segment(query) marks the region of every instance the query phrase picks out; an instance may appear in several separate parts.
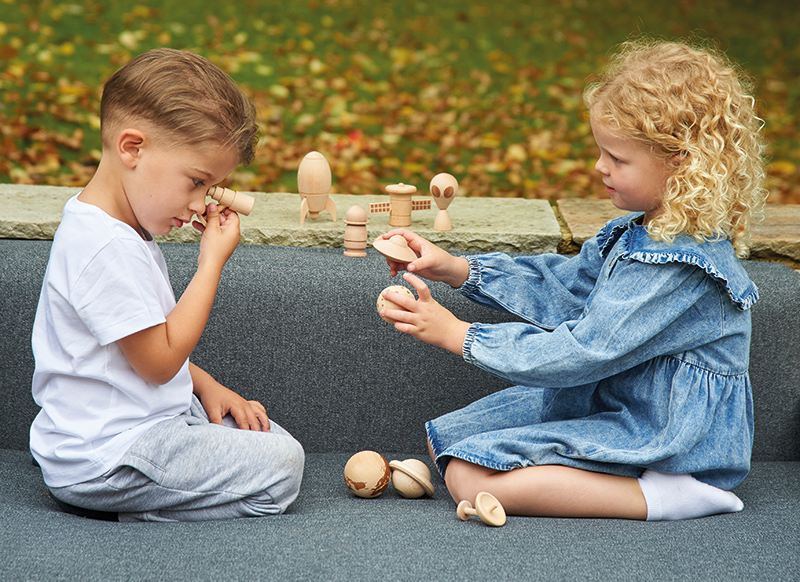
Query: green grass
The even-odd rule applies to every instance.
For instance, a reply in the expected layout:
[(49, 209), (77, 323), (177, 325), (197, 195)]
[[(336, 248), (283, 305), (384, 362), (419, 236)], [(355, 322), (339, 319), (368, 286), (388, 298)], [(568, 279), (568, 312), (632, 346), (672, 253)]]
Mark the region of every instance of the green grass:
[(335, 192), (376, 193), (389, 183), (403, 181), (424, 190), (436, 172), (449, 171), (458, 177), (463, 193), (476, 196), (593, 197), (602, 195), (593, 169), (595, 149), (580, 98), (587, 78), (602, 65), (615, 45), (638, 33), (670, 38), (691, 36), (711, 40), (752, 75), (771, 148), (769, 188), (772, 202), (800, 202), (800, 142), (794, 111), (800, 108), (800, 20), (787, 2), (686, 0), (674, 2), (637, 2), (633, 0), (482, 1), (336, 0), (303, 2), (117, 2), (0, 1), (0, 181), (82, 185), (90, 178), (99, 156), (98, 110), (103, 80), (133, 56), (158, 45), (189, 49), (208, 57), (245, 87), (259, 108), (263, 137), (254, 163), (233, 173), (230, 186), (250, 190), (295, 191), (297, 164), (309, 150), (323, 151), (332, 166)]

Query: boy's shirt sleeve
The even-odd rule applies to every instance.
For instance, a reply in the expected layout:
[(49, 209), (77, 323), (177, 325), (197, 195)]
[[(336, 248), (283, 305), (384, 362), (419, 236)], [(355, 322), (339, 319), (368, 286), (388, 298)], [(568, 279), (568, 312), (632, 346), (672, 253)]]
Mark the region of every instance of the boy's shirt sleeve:
[(153, 284), (153, 277), (163, 277), (155, 264), (146, 247), (131, 241), (122, 239), (113, 239), (96, 254), (79, 276), (71, 290), (70, 299), (79, 318), (100, 344), (104, 346), (135, 333), (166, 321), (162, 300), (174, 306), (174, 297), (160, 297), (164, 294), (163, 286)]
[(505, 254), (495, 253), (470, 258), (470, 275), (459, 291), (475, 302), (497, 310), (513, 314), (541, 328), (550, 330), (554, 329), (563, 322), (577, 318), (583, 311), (604, 263), (595, 239), (590, 239), (583, 246), (580, 254), (572, 257), (550, 254), (514, 257)]
[(722, 298), (717, 287), (701, 269), (682, 263), (650, 265), (630, 260), (620, 260), (609, 278), (590, 299), (584, 311), (577, 317), (563, 322), (551, 332), (527, 323), (471, 324), (463, 346), (463, 355), (466, 361), (515, 384), (543, 387), (577, 386), (607, 378), (660, 355), (679, 353), (714, 340), (723, 334)]

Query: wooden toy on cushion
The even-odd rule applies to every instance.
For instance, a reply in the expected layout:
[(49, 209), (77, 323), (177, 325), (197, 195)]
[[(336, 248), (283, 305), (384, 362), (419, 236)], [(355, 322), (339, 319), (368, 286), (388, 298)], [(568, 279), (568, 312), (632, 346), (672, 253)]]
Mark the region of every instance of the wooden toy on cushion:
[[(207, 195), (217, 202), (221, 208), (229, 208), (235, 212), (246, 215), (249, 215), (254, 205), (255, 199), (251, 196), (247, 194), (218, 186), (213, 186), (207, 191)], [(205, 215), (196, 215), (198, 220), (205, 226), (207, 224)]]
[(436, 204), (439, 209), (434, 224), (434, 229), (438, 231), (449, 231), (452, 227), (450, 217), (447, 210), (458, 190), (458, 182), (454, 176), (446, 173), (440, 173), (433, 177), (430, 183), (430, 190)]
[(457, 512), (458, 517), (462, 520), (467, 520), (472, 516), (477, 515), (483, 523), (491, 526), (498, 527), (504, 525), (506, 521), (506, 514), (504, 509), (497, 499), (492, 495), (487, 492), (481, 492), (477, 495), (474, 509), (470, 502), (466, 500), (462, 500), (458, 505)]
[(391, 483), (400, 495), (406, 498), (419, 498), (424, 495), (431, 496), (434, 494), (434, 488), (430, 480), (430, 471), (427, 465), (423, 462), (413, 458), (402, 461), (394, 460), (389, 463), (390, 468), (393, 470)]
[(346, 212), (344, 221), (345, 223), (344, 246), (345, 248), (344, 255), (350, 257), (364, 257), (368, 254), (365, 251), (367, 243), (367, 213), (361, 206), (353, 206)]
[(356, 496), (364, 498), (374, 498), (383, 493), (390, 483), (391, 473), (389, 466), (385, 458), (375, 451), (366, 450), (352, 455), (344, 467), (344, 479), (347, 486)]
[[(379, 315), (383, 309), (392, 309), (405, 310), (395, 303), (385, 298), (382, 294), (386, 291), (390, 291), (408, 295), (410, 297), (414, 297), (413, 293), (406, 287), (399, 285), (392, 285), (383, 290), (377, 299), (377, 307)], [(391, 324), (395, 324), (395, 321), (381, 314), (382, 319)]]
[(335, 203), (329, 196), (332, 182), (330, 166), (324, 155), (313, 150), (305, 156), (299, 165), (297, 174), (298, 190), (301, 197), (300, 224), (304, 224), (306, 215), (310, 216), (313, 221), (317, 219), (321, 211), (326, 210), (331, 214), (333, 222), (336, 222), (336, 208)]
[(431, 208), (430, 200), (412, 200), (412, 196), (417, 190), (415, 186), (400, 183), (386, 186), (386, 190), (390, 195), (390, 202), (372, 203), (369, 206), (369, 214), (390, 212), (390, 226), (411, 226), (411, 212), (417, 210), (426, 210)]

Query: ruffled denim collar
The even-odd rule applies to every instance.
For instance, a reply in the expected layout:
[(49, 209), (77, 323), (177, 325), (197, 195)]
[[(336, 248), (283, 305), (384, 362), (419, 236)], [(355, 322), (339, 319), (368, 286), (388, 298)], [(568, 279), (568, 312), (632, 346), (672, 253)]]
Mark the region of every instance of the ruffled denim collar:
[(613, 248), (619, 243), (618, 257), (650, 264), (663, 264), (673, 262), (680, 262), (697, 266), (702, 269), (722, 287), (733, 302), (742, 310), (749, 309), (759, 298), (757, 287), (752, 282), (734, 253), (732, 245), (729, 240), (710, 241), (700, 244), (692, 237), (686, 235), (678, 236), (672, 244), (652, 240), (646, 228), (639, 223), (642, 213), (635, 213), (609, 221), (600, 231), (597, 236), (599, 251), (603, 257), (607, 258)]

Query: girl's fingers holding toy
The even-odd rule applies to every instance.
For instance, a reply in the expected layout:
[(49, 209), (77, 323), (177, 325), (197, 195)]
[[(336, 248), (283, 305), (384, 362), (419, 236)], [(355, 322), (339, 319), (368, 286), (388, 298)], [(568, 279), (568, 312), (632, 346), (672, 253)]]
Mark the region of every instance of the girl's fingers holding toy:
[(429, 288), (425, 282), (417, 276), (412, 273), (408, 272), (402, 278), (412, 285), (417, 292), (420, 301), (428, 301), (432, 299), (432, 296)]

